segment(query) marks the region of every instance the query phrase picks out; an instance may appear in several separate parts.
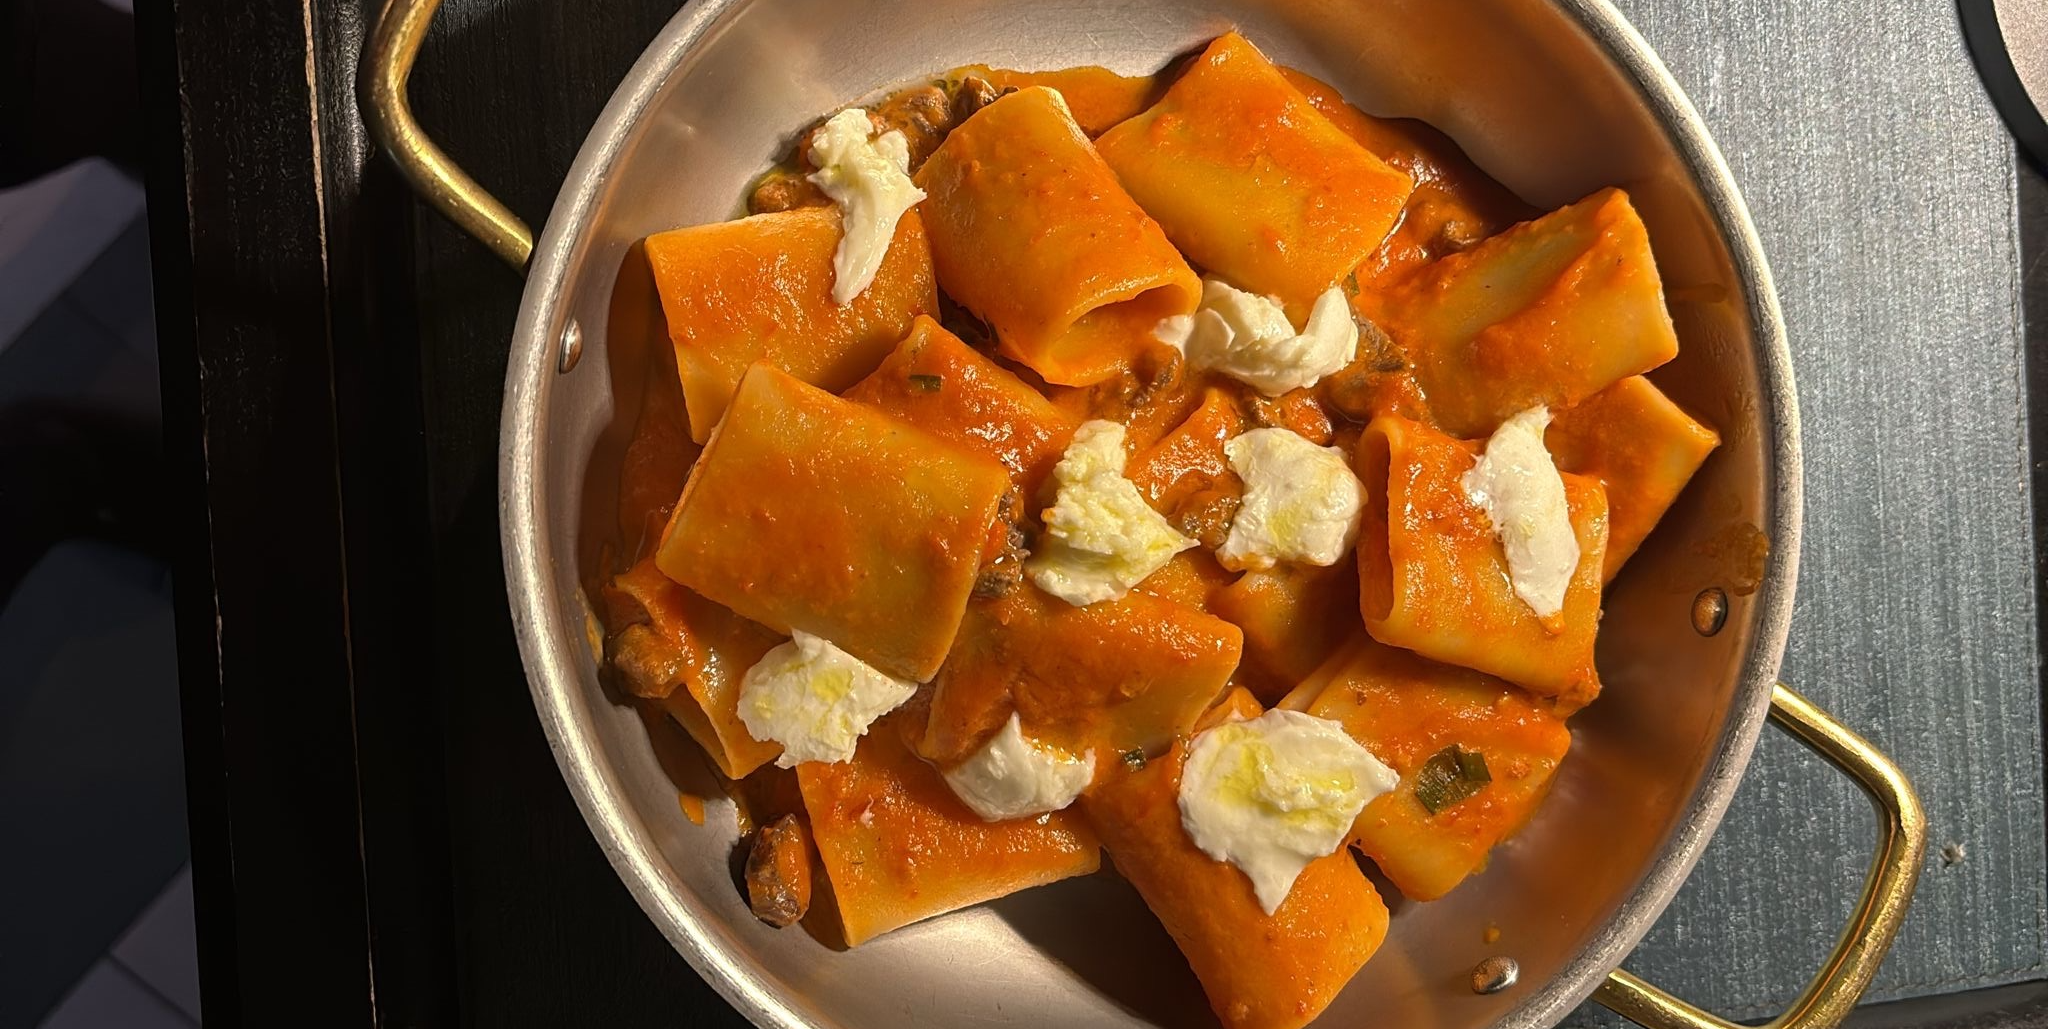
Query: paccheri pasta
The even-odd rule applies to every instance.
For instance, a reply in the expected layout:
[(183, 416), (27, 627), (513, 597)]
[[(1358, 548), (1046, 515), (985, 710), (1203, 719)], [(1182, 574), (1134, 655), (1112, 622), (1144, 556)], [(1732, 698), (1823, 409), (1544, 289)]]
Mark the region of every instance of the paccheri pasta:
[(607, 665), (622, 693), (681, 722), (738, 795), (770, 795), (744, 883), (763, 919), (855, 945), (911, 922), (1096, 869), (1105, 850), (1170, 934), (1229, 1029), (1297, 1029), (1316, 1017), (1400, 924), (1351, 852), (1413, 901), (1436, 900), (1484, 868), (1488, 853), (1534, 816), (1572, 740), (1565, 719), (1600, 693), (1595, 651), (1603, 592), (1720, 442), (1643, 376), (1677, 353), (1647, 230), (1624, 192), (1610, 188), (1546, 215), (1525, 207), (1426, 125), (1374, 118), (1230, 32), (1156, 76), (961, 68), (831, 120), (751, 191), (749, 218), (659, 233), (645, 245), (672, 336), (620, 483), (627, 544), (602, 593)]

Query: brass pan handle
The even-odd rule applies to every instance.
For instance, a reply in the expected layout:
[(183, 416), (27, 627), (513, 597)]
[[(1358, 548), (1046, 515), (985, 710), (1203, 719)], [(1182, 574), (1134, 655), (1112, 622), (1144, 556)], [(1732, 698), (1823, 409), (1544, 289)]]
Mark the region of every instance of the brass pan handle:
[(419, 195), (466, 232), (479, 240), (514, 268), (523, 272), (533, 249), (533, 235), (528, 226), (459, 167), (424, 133), (411, 111), (407, 90), (409, 77), (423, 41), (441, 0), (388, 0), (365, 49), (360, 71), (359, 101), (367, 127)]
[[(1765, 1029), (1830, 1029), (1845, 1019), (1869, 985), (1891, 945), (1905, 915), (1918, 878), (1927, 842), (1926, 818), (1920, 800), (1902, 770), (1869, 743), (1786, 686), (1775, 687), (1771, 719), (1854, 780), (1871, 797), (1879, 818), (1879, 845), (1854, 913), (1824, 966), (1787, 1011), (1765, 1024)], [(1593, 995), (1602, 1005), (1650, 1029), (1744, 1029), (1678, 999), (1624, 970), (1616, 969)]]

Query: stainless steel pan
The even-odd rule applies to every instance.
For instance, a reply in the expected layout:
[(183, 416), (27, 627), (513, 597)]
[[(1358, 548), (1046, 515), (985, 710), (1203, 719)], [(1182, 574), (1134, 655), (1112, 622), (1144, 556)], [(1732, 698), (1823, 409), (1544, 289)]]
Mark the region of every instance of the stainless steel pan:
[[(632, 894), (688, 962), (753, 1022), (775, 1027), (1001, 1024), (1025, 1026), (1210, 1024), (1191, 976), (1131, 891), (1107, 875), (1059, 884), (897, 932), (851, 952), (831, 953), (799, 931), (775, 931), (752, 919), (728, 869), (737, 834), (727, 812), (696, 828), (677, 815), (677, 781), (691, 766), (661, 760), (660, 735), (601, 688), (585, 585), (597, 574), (598, 544), (614, 534), (617, 456), (632, 427), (643, 378), (635, 354), (664, 343), (631, 257), (635, 240), (660, 229), (730, 217), (745, 184), (786, 146), (791, 130), (850, 101), (960, 63), (1036, 68), (1088, 64), (1145, 73), (1234, 24), (1277, 59), (1329, 80), (1372, 113), (1426, 118), (1527, 200), (1550, 207), (1611, 183), (1627, 187), (1647, 220), (1685, 350), (1656, 380), (1724, 433), (1726, 443), (1610, 592), (1600, 641), (1606, 694), (1573, 722), (1576, 742), (1540, 815), (1473, 881), (1438, 903), (1400, 905), (1388, 943), (1322, 1020), (1330, 1026), (1551, 1026), (1588, 995), (1648, 1026), (1728, 1026), (1618, 969), (1692, 868), (1735, 790), (1767, 714), (1862, 784), (1879, 808), (1877, 855), (1850, 924), (1811, 987), (1774, 1026), (1834, 1025), (1867, 987), (1905, 912), (1925, 847), (1924, 815), (1902, 773), (1868, 744), (1775, 681), (1790, 615), (1799, 548), (1801, 489), (1797, 410), (1788, 351), (1765, 258), (1728, 170), (1693, 108), (1643, 41), (1604, 0), (920, 0), (695, 0), (678, 13), (632, 69), (591, 131), (539, 240), (425, 138), (406, 106), (406, 77), (439, 0), (391, 0), (364, 60), (365, 115), (387, 150), (428, 200), (528, 275), (506, 386), (501, 439), (501, 535), (512, 611), (539, 718), (591, 829)], [(1474, 989), (1474, 965), (1499, 954), (1519, 962), (1519, 983), (1489, 994)]]

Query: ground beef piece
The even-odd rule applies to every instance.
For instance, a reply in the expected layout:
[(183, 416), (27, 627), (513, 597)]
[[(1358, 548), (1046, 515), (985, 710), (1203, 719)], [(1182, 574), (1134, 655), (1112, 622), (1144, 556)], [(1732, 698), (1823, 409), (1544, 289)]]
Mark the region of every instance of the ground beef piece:
[(750, 195), (747, 206), (750, 214), (774, 213), (810, 206), (823, 206), (831, 201), (808, 179), (794, 172), (779, 170), (768, 174), (759, 181)]
[(1309, 389), (1300, 389), (1286, 393), (1279, 397), (1268, 397), (1252, 392), (1247, 405), (1249, 418), (1258, 426), (1264, 428), (1285, 428), (1320, 446), (1328, 445), (1331, 437), (1330, 419)]
[(911, 168), (915, 169), (940, 145), (955, 123), (951, 101), (944, 89), (936, 84), (905, 90), (891, 96), (870, 112), (870, 119), (878, 134), (894, 130), (903, 132), (908, 146)]
[(812, 893), (810, 849), (804, 824), (793, 815), (785, 815), (775, 821), (758, 829), (745, 867), (745, 879), (751, 911), (764, 922), (780, 929), (799, 921), (808, 910)]
[(970, 75), (963, 78), (956, 88), (952, 102), (952, 111), (955, 124), (962, 122), (1003, 95), (995, 86), (980, 76)]
[(688, 663), (680, 647), (647, 624), (628, 625), (610, 638), (607, 646), (611, 667), (616, 671), (620, 683), (631, 695), (652, 699), (666, 698), (675, 690), (686, 674)]
[(1218, 483), (1190, 493), (1175, 504), (1170, 519), (1182, 534), (1193, 538), (1211, 550), (1221, 548), (1241, 502), (1240, 493)]
[(1014, 487), (999, 502), (998, 519), (990, 545), (984, 549), (984, 560), (973, 588), (973, 595), (982, 598), (992, 598), (1006, 595), (1022, 583), (1023, 564), (1027, 556), (1027, 539), (1022, 522), (1023, 502), (1020, 490)]

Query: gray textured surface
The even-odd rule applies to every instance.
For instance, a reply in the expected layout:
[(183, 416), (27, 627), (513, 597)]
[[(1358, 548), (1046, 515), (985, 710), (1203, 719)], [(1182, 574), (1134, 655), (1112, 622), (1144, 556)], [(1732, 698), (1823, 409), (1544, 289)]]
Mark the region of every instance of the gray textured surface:
[(2044, 117), (2048, 119), (2048, 5), (2038, 0), (1995, 0), (1994, 5), (2000, 24), (2000, 32), (2008, 55), (2031, 100)]
[[(1807, 539), (1786, 680), (1890, 751), (1921, 786), (1934, 833), (1918, 899), (1871, 998), (1893, 999), (2043, 978), (2048, 907), (2031, 522), (2012, 146), (1974, 77), (1950, 5), (1936, 0), (1715, 0), (1619, 0), (1702, 110), (1749, 201), (1777, 277), (1798, 371), (1806, 449)], [(1775, 1014), (1812, 973), (1842, 925), (1869, 856), (1873, 819), (1856, 791), (1780, 733), (1768, 733), (1727, 820), (1690, 882), (1627, 966), (1680, 995), (1733, 1018)], [(1614, 1018), (1587, 1008), (1567, 1024), (1609, 1024)], [(1939, 851), (1959, 843), (1964, 859), (1946, 866)]]

